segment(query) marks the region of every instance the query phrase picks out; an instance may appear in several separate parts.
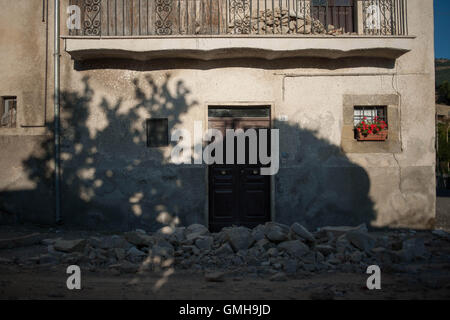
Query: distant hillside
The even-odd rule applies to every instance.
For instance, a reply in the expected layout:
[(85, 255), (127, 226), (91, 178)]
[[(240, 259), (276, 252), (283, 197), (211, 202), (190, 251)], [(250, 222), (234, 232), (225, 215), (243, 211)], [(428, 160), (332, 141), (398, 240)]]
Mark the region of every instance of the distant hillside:
[(436, 86), (440, 85), (442, 82), (447, 81), (450, 83), (450, 60), (448, 59), (436, 59), (435, 62), (436, 82)]

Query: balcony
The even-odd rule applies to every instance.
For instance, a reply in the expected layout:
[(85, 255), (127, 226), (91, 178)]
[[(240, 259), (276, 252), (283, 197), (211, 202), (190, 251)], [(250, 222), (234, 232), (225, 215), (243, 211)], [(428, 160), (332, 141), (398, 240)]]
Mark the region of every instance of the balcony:
[(252, 57), (268, 59), (303, 56), (334, 58), (357, 56), (381, 57), (394, 59), (410, 50), (411, 41), (414, 37), (408, 36), (407, 10), (407, 0), (71, 0), (70, 4), (80, 7), (81, 24), (79, 29), (69, 30), (68, 35), (63, 37), (66, 42), (66, 50), (76, 59), (82, 60), (101, 57), (130, 58), (141, 60), (172, 57), (196, 58), (205, 60), (238, 57)]

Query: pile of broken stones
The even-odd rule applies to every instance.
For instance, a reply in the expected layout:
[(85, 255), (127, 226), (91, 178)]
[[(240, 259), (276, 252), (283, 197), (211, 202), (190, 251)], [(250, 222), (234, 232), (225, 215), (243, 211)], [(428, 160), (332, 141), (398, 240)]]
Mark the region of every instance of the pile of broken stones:
[(269, 222), (252, 229), (241, 227), (227, 227), (216, 233), (210, 233), (205, 226), (198, 224), (174, 228), (166, 227), (154, 233), (138, 230), (118, 235), (101, 236), (75, 240), (55, 239), (44, 239), (41, 243), (47, 246), (49, 253), (30, 258), (29, 263), (44, 265), (63, 265), (76, 264), (89, 270), (107, 270), (114, 274), (162, 271), (169, 268), (194, 270), (207, 273), (207, 280), (213, 281), (218, 280), (214, 275), (208, 277), (211, 272), (222, 273), (232, 270), (245, 274), (250, 273), (276, 280), (283, 280), (290, 274), (314, 272), (365, 272), (367, 266), (374, 264), (391, 267), (406, 262), (431, 258), (422, 238), (412, 237), (407, 233), (396, 233), (378, 236), (369, 233), (365, 225), (354, 227), (323, 227), (312, 233), (298, 223), (289, 226), (273, 222)]
[(241, 20), (236, 19), (236, 21), (228, 26), (229, 30), (229, 33), (243, 33), (276, 34), (312, 34), (335, 35), (342, 35), (347, 33), (342, 28), (338, 28), (332, 25), (328, 25), (328, 29), (320, 20), (311, 17), (307, 14), (297, 13), (293, 10), (281, 10), (278, 8), (274, 10), (261, 11), (257, 17), (247, 15)]

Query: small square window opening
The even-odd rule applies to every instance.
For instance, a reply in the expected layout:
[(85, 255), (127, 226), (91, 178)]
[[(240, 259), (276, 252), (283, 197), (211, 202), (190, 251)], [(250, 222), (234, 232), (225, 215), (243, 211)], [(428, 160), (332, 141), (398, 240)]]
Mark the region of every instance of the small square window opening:
[(146, 123), (147, 135), (147, 147), (164, 147), (169, 145), (168, 128), (168, 118), (156, 118), (154, 119), (147, 119)]
[(0, 127), (3, 128), (15, 128), (16, 126), (17, 112), (17, 98), (15, 97), (3, 97), (1, 98), (0, 109)]

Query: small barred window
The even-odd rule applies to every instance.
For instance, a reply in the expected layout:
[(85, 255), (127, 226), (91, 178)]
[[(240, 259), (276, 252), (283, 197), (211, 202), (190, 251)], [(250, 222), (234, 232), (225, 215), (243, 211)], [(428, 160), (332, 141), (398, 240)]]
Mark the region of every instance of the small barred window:
[(0, 127), (3, 128), (14, 128), (16, 127), (17, 111), (17, 98), (15, 97), (2, 97), (0, 107)]

